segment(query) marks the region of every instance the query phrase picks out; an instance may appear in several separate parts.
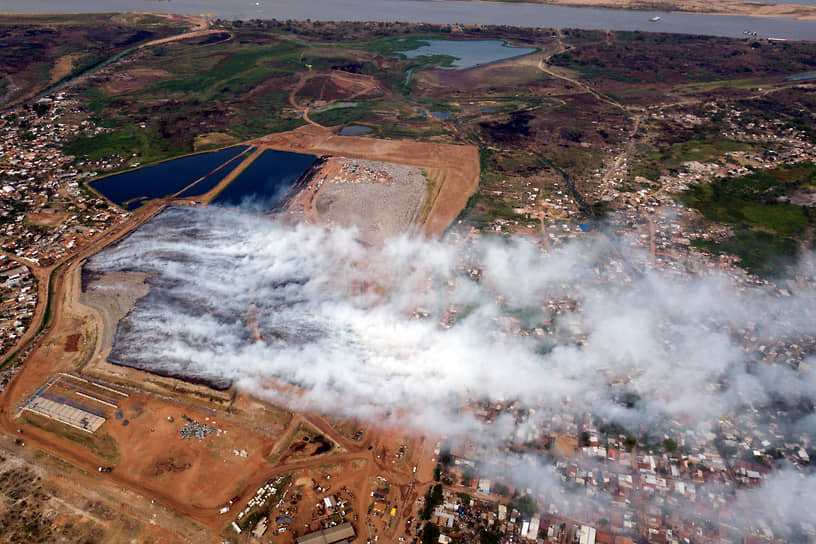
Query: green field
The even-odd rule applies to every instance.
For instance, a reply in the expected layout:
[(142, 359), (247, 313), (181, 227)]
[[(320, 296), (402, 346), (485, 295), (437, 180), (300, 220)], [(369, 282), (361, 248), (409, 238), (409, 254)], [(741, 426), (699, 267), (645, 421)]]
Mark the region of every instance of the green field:
[(755, 172), (746, 176), (724, 178), (709, 184), (694, 185), (680, 196), (684, 203), (699, 210), (707, 219), (732, 226), (734, 236), (720, 243), (697, 240), (694, 245), (716, 252), (724, 252), (737, 255), (747, 270), (763, 275), (773, 275), (779, 270), (779, 266), (797, 256), (800, 238), (816, 224), (816, 214), (812, 208), (788, 203), (782, 200), (798, 190), (812, 190), (816, 185), (816, 164), (802, 163), (794, 166)]
[(700, 162), (706, 162), (718, 160), (727, 152), (752, 150), (754, 146), (749, 143), (726, 139), (713, 139), (709, 140), (691, 139), (686, 141), (670, 144), (659, 144), (656, 149), (650, 149), (641, 154), (637, 162), (633, 164), (630, 170), (631, 177), (641, 176), (654, 181), (663, 173), (680, 170), (685, 162), (695, 161)]

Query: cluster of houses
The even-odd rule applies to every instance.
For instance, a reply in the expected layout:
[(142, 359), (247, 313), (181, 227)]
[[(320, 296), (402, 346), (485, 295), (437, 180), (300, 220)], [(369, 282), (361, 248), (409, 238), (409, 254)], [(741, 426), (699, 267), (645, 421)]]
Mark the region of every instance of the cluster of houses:
[[(15, 345), (18, 340), (24, 333), (33, 316), (37, 301), (37, 287), (35, 279), (28, 267), (13, 259), (9, 259), (6, 255), (0, 254), (0, 357)], [(0, 378), (0, 392), (4, 386), (2, 378)]]
[[(81, 188), (80, 181), (85, 175), (73, 163), (75, 158), (62, 153), (63, 145), (81, 134), (94, 134), (99, 130), (89, 121), (70, 121), (77, 113), (75, 102), (60, 93), (53, 97), (41, 99), (36, 105), (23, 107), (0, 117), (0, 249), (24, 258), (37, 265), (47, 266), (56, 262), (87, 244), (91, 239), (124, 217), (125, 213)], [(115, 158), (106, 165), (112, 168), (117, 166)]]
[(48, 267), (74, 254), (115, 223), (125, 218), (125, 213), (81, 187), (80, 182), (86, 175), (73, 164), (74, 158), (63, 153), (62, 146), (81, 134), (92, 135), (100, 131), (89, 121), (76, 121), (76, 102), (61, 92), (0, 116), (0, 254), (0, 356), (14, 346), (32, 318), (37, 301), (36, 285), (32, 273), (26, 266)]

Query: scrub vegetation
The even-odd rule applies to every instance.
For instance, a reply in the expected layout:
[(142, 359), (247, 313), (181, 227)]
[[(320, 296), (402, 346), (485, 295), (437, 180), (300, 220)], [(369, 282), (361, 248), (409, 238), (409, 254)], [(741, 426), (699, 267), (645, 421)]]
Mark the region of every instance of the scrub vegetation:
[(816, 189), (816, 165), (807, 163), (765, 171), (758, 171), (746, 176), (724, 178), (709, 184), (699, 184), (691, 187), (681, 196), (685, 203), (696, 208), (709, 220), (727, 224), (733, 229), (733, 236), (720, 241), (697, 240), (695, 244), (699, 247), (714, 251), (734, 254), (740, 257), (743, 266), (750, 271), (765, 275), (777, 272), (786, 261), (791, 261), (798, 253), (801, 239), (811, 246), (813, 241), (813, 228), (816, 223), (816, 214), (811, 206), (791, 203), (799, 192), (810, 192)]
[[(337, 130), (357, 122), (372, 127), (372, 137), (474, 144), (481, 150), (482, 186), (461, 218), (482, 226), (505, 222), (526, 229), (540, 229), (541, 221), (528, 204), (538, 198), (554, 198), (568, 204), (576, 194), (584, 195), (584, 210), (615, 210), (615, 204), (592, 196), (604, 167), (625, 151), (629, 157), (626, 177), (618, 186), (622, 193), (654, 188), (661, 176), (684, 171), (688, 162), (719, 163), (727, 153), (742, 152), (765, 156), (780, 146), (738, 135), (728, 121), (727, 111), (738, 111), (755, 122), (778, 123), (816, 138), (810, 113), (816, 106), (812, 93), (784, 78), (816, 69), (816, 45), (810, 43), (774, 42), (632, 32), (524, 29), (417, 24), (214, 20), (209, 34), (135, 50), (80, 84), (81, 108), (104, 130), (66, 143), (66, 152), (93, 160), (130, 154), (124, 166), (147, 163), (296, 128), (310, 122)], [(796, 204), (736, 201), (728, 209), (706, 205), (717, 198), (704, 194), (714, 186), (683, 197), (711, 220), (735, 225), (733, 240), (695, 243), (739, 255), (747, 266), (759, 271), (770, 260), (795, 254), (797, 245), (806, 239), (811, 212)], [(442, 69), (454, 59), (446, 55), (409, 59), (402, 53), (420, 48), (430, 39), (492, 39), (535, 49), (531, 54), (467, 70)], [(142, 24), (142, 32), (155, 32), (155, 21), (133, 19), (128, 24)], [(670, 114), (651, 115), (660, 108)], [(756, 245), (753, 254), (742, 247)]]

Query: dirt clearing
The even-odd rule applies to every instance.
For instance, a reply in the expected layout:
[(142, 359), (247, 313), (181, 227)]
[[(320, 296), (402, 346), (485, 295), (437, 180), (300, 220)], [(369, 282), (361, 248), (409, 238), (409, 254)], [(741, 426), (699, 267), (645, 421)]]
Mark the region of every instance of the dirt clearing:
[(212, 133), (201, 134), (196, 136), (193, 146), (195, 151), (211, 148), (226, 146), (236, 142), (236, 138), (228, 134), (220, 132), (210, 132)]
[(171, 74), (165, 70), (153, 68), (135, 68), (118, 72), (103, 86), (103, 90), (108, 94), (113, 96), (127, 93), (136, 90), (144, 88), (154, 82), (171, 77)]
[(438, 186), (432, 201), (424, 203), (428, 208), (421, 227), (424, 234), (432, 238), (440, 237), (464, 207), (468, 198), (478, 190), (480, 170), (478, 151), (475, 146), (442, 144), (397, 140), (386, 140), (362, 137), (338, 136), (328, 130), (313, 126), (305, 126), (293, 131), (268, 136), (252, 142), (259, 147), (306, 153), (362, 159), (419, 167), (425, 169)]

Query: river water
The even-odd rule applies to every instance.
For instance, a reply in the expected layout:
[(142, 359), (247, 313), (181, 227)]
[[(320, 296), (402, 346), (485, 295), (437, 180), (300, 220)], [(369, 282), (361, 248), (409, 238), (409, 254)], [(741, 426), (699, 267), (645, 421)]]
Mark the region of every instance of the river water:
[[(663, 32), (735, 37), (742, 37), (745, 29), (757, 32), (758, 37), (772, 37), (799, 40), (816, 40), (816, 22), (782, 19), (671, 13), (652, 11), (614, 10), (490, 2), (404, 0), (200, 0), (170, 0), (162, 1), (130, 0), (4, 0), (0, 4), (0, 12), (25, 13), (76, 13), (142, 11), (191, 14), (210, 14), (220, 18), (299, 20), (394, 21), (440, 23), (485, 24), (548, 28), (572, 28)], [(797, 0), (800, 4), (816, 5), (816, 0)], [(656, 15), (662, 18), (657, 23), (648, 20)]]

